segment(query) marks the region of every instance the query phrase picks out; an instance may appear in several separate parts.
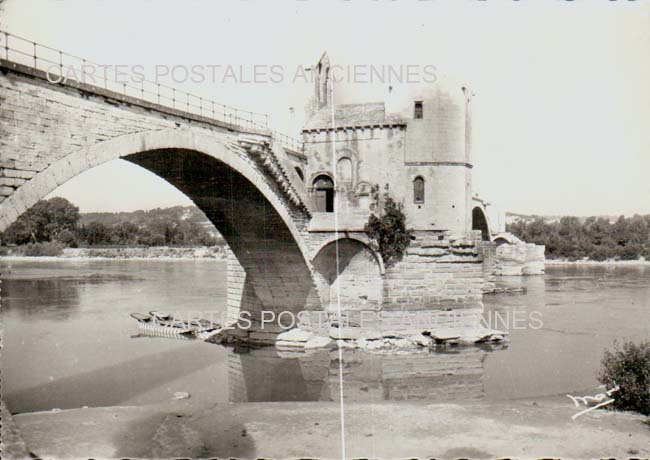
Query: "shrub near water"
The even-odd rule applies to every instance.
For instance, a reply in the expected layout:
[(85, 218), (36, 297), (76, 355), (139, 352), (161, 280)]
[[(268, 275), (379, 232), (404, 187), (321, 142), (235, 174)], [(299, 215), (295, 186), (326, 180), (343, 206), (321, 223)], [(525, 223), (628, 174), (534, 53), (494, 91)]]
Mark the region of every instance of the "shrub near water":
[(48, 256), (52, 257), (61, 255), (63, 252), (64, 245), (58, 242), (45, 242), (41, 243), (33, 243), (22, 246), (19, 250), (25, 256), (31, 256), (35, 257), (44, 256)]
[(616, 400), (612, 405), (615, 409), (636, 411), (644, 415), (650, 415), (650, 341), (645, 341), (638, 344), (631, 342), (626, 342), (621, 346), (615, 343), (614, 351), (606, 350), (601, 363), (601, 369), (597, 379), (611, 389), (617, 385), (621, 388), (611, 396)]

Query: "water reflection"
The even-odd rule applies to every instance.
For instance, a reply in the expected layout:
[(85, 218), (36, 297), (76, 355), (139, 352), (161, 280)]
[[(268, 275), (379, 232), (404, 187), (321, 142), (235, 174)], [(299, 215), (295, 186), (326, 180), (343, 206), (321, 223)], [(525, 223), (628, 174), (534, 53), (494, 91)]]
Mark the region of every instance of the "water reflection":
[(23, 321), (34, 317), (41, 319), (46, 317), (51, 320), (60, 321), (68, 320), (79, 314), (82, 294), (90, 287), (104, 284), (137, 282), (137, 277), (122, 274), (82, 273), (75, 274), (69, 273), (62, 273), (57, 276), (37, 277), (13, 277), (11, 271), (4, 269), (2, 285), (3, 311), (19, 315)]
[(41, 316), (46, 309), (51, 319), (62, 321), (69, 319), (78, 312), (79, 304), (79, 295), (78, 288), (65, 281), (53, 280), (12, 280), (3, 282), (2, 286), (4, 301), (2, 307), (7, 311), (15, 312), (26, 320), (33, 316)]
[(231, 352), (228, 357), (229, 397), (231, 402), (288, 401), (340, 401), (340, 373), (342, 369), (343, 399), (352, 402), (394, 400), (428, 400), (443, 401), (477, 399), (484, 397), (483, 376), (483, 363), (491, 347), (463, 347), (434, 352), (427, 351), (412, 352), (373, 353), (360, 350), (343, 350), (343, 360), (339, 361), (339, 350), (304, 352), (280, 352), (272, 348)]

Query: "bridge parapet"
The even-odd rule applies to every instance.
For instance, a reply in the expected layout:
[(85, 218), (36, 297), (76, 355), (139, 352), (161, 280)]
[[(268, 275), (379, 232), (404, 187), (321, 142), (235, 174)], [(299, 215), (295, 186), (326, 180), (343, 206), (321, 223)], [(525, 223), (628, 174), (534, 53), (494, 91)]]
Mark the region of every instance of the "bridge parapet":
[[(147, 80), (140, 74), (130, 74), (116, 70), (118, 66), (102, 65), (91, 61), (4, 31), (0, 29), (0, 65), (4, 68), (12, 68), (16, 70), (30, 70), (31, 75), (47, 79), (50, 83), (76, 87), (80, 85), (92, 87), (110, 93), (111, 98), (120, 95), (128, 99), (129, 103), (142, 103), (145, 107), (158, 109), (162, 107), (173, 110), (175, 114), (202, 121), (215, 122), (227, 128), (257, 133), (266, 134), (279, 141), (284, 147), (302, 153), (305, 145), (301, 141), (269, 128), (269, 114), (234, 107), (154, 81)], [(101, 74), (96, 71), (102, 69)]]

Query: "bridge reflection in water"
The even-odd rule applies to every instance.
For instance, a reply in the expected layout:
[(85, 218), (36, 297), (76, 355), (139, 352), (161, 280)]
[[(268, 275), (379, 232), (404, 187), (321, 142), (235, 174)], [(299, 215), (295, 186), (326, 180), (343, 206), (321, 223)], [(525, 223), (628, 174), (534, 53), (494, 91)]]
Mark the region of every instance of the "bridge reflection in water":
[(308, 353), (300, 352), (282, 352), (270, 347), (261, 349), (229, 352), (229, 402), (316, 401), (340, 401), (340, 387), (339, 368), (343, 373), (343, 397), (346, 402), (366, 402), (388, 400), (414, 400), (453, 401), (479, 399), (484, 396), (483, 376), (484, 372), (483, 363), (491, 348), (485, 347), (450, 348), (443, 351), (423, 351), (404, 353), (379, 354), (360, 350), (344, 350), (342, 367), (339, 363), (338, 350), (327, 351), (323, 350)]

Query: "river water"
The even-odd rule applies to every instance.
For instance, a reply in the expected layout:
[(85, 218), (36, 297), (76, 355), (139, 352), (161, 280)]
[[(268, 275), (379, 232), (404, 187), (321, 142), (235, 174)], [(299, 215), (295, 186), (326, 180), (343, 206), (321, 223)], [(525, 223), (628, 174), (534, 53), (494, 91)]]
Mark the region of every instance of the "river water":
[(201, 311), (223, 312), (226, 305), (226, 268), (222, 261), (94, 260), (1, 260), (3, 349), (0, 359), (3, 398), (13, 413), (53, 409), (117, 405), (137, 405), (167, 401), (177, 392), (189, 392), (191, 404), (197, 408), (217, 402), (338, 400), (340, 394), (338, 371), (343, 368), (343, 396), (351, 401), (410, 400), (443, 400), (535, 398), (553, 395), (593, 393), (598, 383), (596, 377), (603, 351), (616, 340), (642, 340), (650, 337), (650, 266), (550, 266), (545, 276), (499, 279), (498, 285), (527, 288), (524, 294), (495, 294), (484, 296), (486, 321), (495, 326), (506, 325), (511, 330), (508, 346), (452, 348), (439, 352), (381, 355), (346, 350), (341, 367), (336, 352), (321, 351), (309, 354), (277, 353), (273, 347), (252, 351), (229, 349), (204, 342), (138, 337), (136, 324), (128, 313), (156, 310), (178, 312)]

